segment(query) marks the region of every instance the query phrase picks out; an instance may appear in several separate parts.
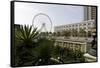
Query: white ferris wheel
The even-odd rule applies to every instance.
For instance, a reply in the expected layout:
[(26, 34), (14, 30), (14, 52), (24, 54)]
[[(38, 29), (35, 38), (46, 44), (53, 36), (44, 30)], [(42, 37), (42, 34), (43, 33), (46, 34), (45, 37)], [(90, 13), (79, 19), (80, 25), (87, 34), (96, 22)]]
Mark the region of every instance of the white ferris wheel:
[(41, 13), (36, 14), (33, 18), (32, 23), (32, 24), (35, 29), (36, 27), (38, 31), (41, 32), (51, 32), (52, 30), (52, 22), (50, 18), (47, 14)]

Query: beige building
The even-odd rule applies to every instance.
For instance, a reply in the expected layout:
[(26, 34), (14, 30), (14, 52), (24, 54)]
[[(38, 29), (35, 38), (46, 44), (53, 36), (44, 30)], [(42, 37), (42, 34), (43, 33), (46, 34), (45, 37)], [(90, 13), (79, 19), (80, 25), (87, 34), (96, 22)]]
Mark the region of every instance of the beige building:
[(93, 20), (87, 20), (89, 21), (84, 21), (77, 23), (64, 25), (56, 26), (55, 27), (54, 29), (56, 29), (53, 31), (58, 32), (70, 30), (73, 30), (74, 29), (78, 31), (81, 29), (83, 29), (87, 32), (89, 32), (87, 31), (95, 26), (95, 21)]
[(87, 7), (86, 5), (84, 8), (84, 18), (85, 22), (87, 20), (96, 20), (96, 12), (97, 10), (95, 6), (90, 7), (90, 6)]

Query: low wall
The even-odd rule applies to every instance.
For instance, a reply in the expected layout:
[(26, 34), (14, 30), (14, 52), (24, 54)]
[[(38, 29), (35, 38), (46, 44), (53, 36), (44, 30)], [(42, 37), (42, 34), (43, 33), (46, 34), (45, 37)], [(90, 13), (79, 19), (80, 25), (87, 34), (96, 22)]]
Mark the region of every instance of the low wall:
[(78, 50), (84, 53), (85, 53), (89, 50), (90, 46), (87, 42), (80, 42), (68, 41), (60, 40), (56, 40), (55, 45), (55, 46), (58, 45), (62, 47), (64, 47), (72, 49), (73, 51)]

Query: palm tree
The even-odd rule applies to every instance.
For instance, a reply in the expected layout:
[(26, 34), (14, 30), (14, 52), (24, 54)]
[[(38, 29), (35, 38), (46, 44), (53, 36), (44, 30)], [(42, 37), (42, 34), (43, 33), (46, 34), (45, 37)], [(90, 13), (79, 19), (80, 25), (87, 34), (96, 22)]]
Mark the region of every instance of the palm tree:
[(53, 32), (53, 36), (56, 36), (56, 32)]
[(57, 34), (56, 32), (57, 36), (61, 36), (61, 32), (57, 32)]
[(76, 28), (74, 32), (76, 37), (78, 36), (78, 32)]
[(71, 34), (73, 37), (77, 37), (78, 35), (78, 33), (77, 29), (72, 29), (71, 32)]
[(20, 25), (19, 29), (15, 31), (15, 44), (16, 42), (15, 47), (15, 54), (16, 58), (15, 61), (17, 61), (16, 65), (20, 66), (27, 65), (31, 65), (33, 61), (34, 54), (32, 54), (32, 51), (35, 46), (36, 48), (36, 44), (39, 37), (39, 33), (37, 32), (37, 28), (34, 28), (33, 30), (32, 26), (24, 25), (25, 26), (21, 25)]
[(68, 30), (64, 31), (66, 30), (62, 31), (61, 35), (62, 33), (62, 36), (69, 37), (71, 32)]
[(80, 28), (79, 34), (81, 37), (85, 37), (86, 35), (86, 31), (84, 29)]

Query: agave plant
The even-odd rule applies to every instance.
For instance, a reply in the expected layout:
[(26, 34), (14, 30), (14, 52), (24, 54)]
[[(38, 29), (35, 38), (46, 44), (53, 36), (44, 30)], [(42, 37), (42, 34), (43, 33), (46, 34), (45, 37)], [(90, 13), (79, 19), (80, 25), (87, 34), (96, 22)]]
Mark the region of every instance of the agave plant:
[(16, 35), (16, 39), (18, 39), (18, 40), (23, 42), (34, 41), (35, 38), (36, 40), (39, 35), (38, 31), (37, 33), (37, 28), (32, 29), (32, 26), (29, 27), (28, 25), (24, 25), (24, 26), (21, 25), (19, 29), (20, 30), (17, 30), (15, 37)]
[(36, 44), (39, 37), (39, 32), (37, 32), (37, 28), (32, 28), (32, 26), (24, 25), (25, 26), (21, 25), (20, 25), (19, 29), (15, 31), (15, 44), (16, 42), (15, 47), (15, 51), (16, 49), (15, 53), (17, 57), (16, 56), (17, 60), (16, 58), (17, 62), (16, 66), (17, 65), (21, 65), (19, 66), (27, 65), (31, 65), (32, 63), (33, 57), (34, 59), (34, 54), (32, 54), (32, 51), (35, 46), (36, 48)]

